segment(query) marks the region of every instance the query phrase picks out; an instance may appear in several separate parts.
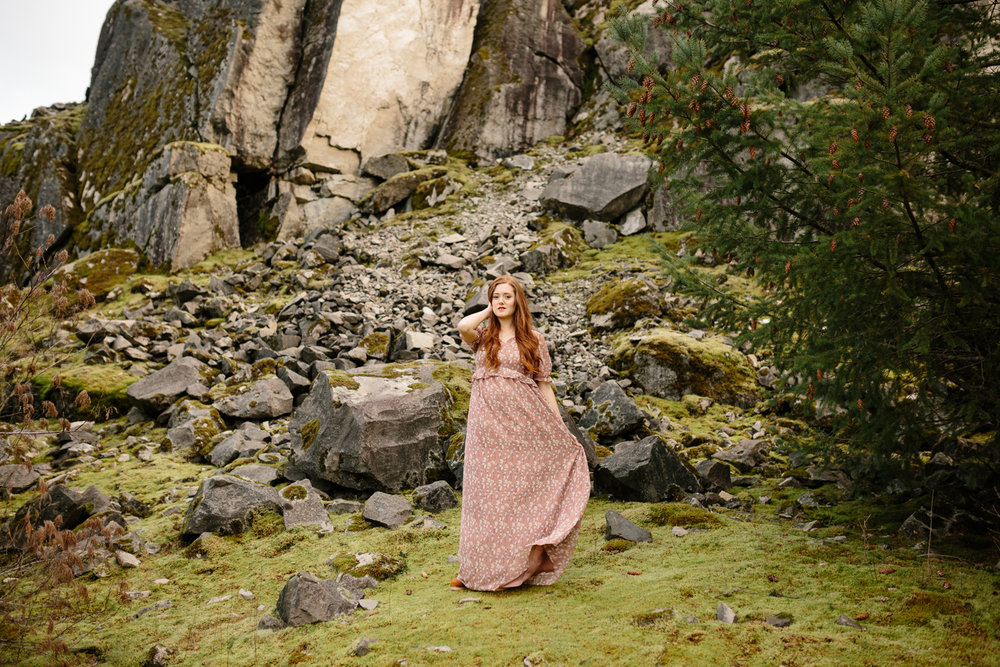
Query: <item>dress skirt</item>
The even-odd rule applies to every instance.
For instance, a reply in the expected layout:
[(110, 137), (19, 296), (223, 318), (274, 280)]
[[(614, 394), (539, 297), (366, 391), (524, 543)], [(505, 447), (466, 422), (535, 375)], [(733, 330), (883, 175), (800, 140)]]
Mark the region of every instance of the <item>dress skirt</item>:
[(536, 376), (528, 376), (520, 363), (518, 346), (512, 339), (501, 343), (499, 369), (483, 369), (483, 349), (476, 351), (477, 372), (473, 375), (465, 445), (458, 577), (469, 589), (489, 591), (500, 589), (526, 573), (532, 546), (541, 545), (554, 566), (554, 571), (537, 573), (524, 583), (531, 585), (550, 585), (560, 578), (576, 546), (582, 516), (590, 493), (589, 473), (583, 448), (551, 408), (539, 389), (536, 379), (548, 381), (552, 368), (543, 337), (539, 333), (542, 367)]

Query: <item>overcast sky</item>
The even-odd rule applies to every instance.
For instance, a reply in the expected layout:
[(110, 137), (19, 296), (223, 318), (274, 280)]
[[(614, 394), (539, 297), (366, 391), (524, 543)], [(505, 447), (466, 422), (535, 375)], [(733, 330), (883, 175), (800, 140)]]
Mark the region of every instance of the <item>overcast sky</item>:
[(3, 18), (0, 26), (0, 124), (30, 116), (34, 108), (60, 102), (84, 102), (101, 27), (113, 0), (0, 0)]

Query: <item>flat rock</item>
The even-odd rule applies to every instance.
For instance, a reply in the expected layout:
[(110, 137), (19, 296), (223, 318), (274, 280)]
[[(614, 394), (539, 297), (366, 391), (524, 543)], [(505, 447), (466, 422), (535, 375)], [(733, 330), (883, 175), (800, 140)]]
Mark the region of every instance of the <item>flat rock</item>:
[(582, 219), (591, 218), (606, 221), (614, 220), (635, 207), (640, 203), (648, 190), (647, 182), (651, 161), (643, 155), (623, 155), (612, 153), (602, 153), (587, 159), (581, 168), (560, 178), (553, 178), (542, 193), (541, 204), (571, 218)]
[(769, 443), (763, 440), (743, 439), (735, 446), (713, 453), (712, 458), (730, 463), (744, 473), (749, 472), (767, 460), (767, 453), (770, 447)]
[(363, 514), (365, 520), (393, 529), (403, 524), (412, 514), (412, 507), (409, 501), (404, 497), (391, 495), (381, 492), (375, 492), (365, 503)]
[(605, 515), (606, 521), (605, 540), (618, 539), (622, 539), (633, 542), (652, 542), (652, 536), (650, 531), (640, 527), (631, 522), (619, 513), (613, 510), (608, 510)]
[(766, 618), (765, 621), (768, 625), (775, 627), (782, 628), (790, 626), (793, 622), (793, 618), (791, 615), (783, 614), (778, 614)]
[(734, 611), (724, 603), (720, 602), (717, 608), (716, 617), (719, 621), (729, 624), (733, 624), (736, 620), (736, 616)]
[(696, 471), (703, 481), (706, 488), (727, 490), (732, 487), (731, 471), (729, 465), (720, 461), (708, 459), (698, 462), (695, 466)]
[(20, 493), (30, 489), (36, 484), (40, 476), (37, 471), (24, 464), (8, 464), (0, 466), (0, 495), (7, 493)]
[(271, 466), (259, 464), (249, 464), (236, 467), (229, 471), (230, 475), (238, 477), (262, 484), (267, 485), (271, 485), (278, 480), (282, 478), (281, 472), (277, 469)]
[(250, 457), (254, 455), (266, 446), (265, 440), (268, 436), (268, 433), (252, 422), (245, 422), (231, 435), (223, 440), (213, 448), (207, 459), (218, 468), (224, 466), (236, 459)]
[(212, 377), (215, 372), (207, 365), (192, 357), (180, 357), (158, 371), (152, 373), (129, 386), (126, 393), (143, 410), (153, 414), (163, 411), (178, 399), (186, 394), (189, 386), (199, 384)]
[(276, 376), (270, 376), (259, 380), (250, 385), (246, 391), (233, 395), (225, 396), (216, 401), (214, 405), (222, 414), (232, 418), (250, 420), (265, 420), (280, 417), (291, 413), (294, 402), (294, 397), (284, 382)]

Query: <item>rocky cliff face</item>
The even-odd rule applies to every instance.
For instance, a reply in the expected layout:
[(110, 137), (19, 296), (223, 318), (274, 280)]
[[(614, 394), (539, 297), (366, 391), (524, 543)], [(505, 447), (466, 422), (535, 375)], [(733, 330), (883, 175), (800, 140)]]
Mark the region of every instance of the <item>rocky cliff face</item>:
[[(27, 127), (9, 127), (0, 132), (4, 182), (0, 195), (25, 185), (40, 204), (55, 204), (58, 218), (35, 235), (73, 231), (70, 250), (84, 253), (128, 240), (135, 243), (151, 263), (177, 269), (191, 266), (205, 252), (273, 237), (280, 227), (284, 239), (349, 219), (381, 178), (363, 174), (365, 164), (381, 155), (437, 147), (473, 152), (486, 159), (513, 154), (551, 135), (567, 133), (583, 99), (588, 59), (596, 63), (596, 51), (586, 55), (584, 41), (560, 0), (404, 0), (389, 7), (371, 0), (118, 0), (110, 9), (100, 38), (86, 106), (48, 112)], [(226, 168), (194, 159), (194, 171), (164, 177), (163, 152), (180, 141), (204, 154), (228, 153)], [(200, 236), (197, 250), (181, 236)]]

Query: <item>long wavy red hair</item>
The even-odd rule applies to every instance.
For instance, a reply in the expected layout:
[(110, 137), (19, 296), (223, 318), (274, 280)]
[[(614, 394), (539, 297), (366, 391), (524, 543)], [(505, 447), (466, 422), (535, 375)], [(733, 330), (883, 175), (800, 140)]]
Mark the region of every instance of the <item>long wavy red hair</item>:
[[(516, 305), (513, 320), (515, 334), (521, 362), (529, 374), (537, 373), (540, 367), (539, 342), (533, 331), (531, 314), (526, 296), (522, 287), (517, 279), (511, 276), (500, 276), (489, 284), (487, 295), (491, 305), (495, 290), (500, 285), (507, 284), (513, 288)], [(501, 327), (498, 317), (493, 312), (478, 345), (484, 346), (486, 367), (493, 370), (499, 366), (498, 354), (501, 345), (500, 336)]]

